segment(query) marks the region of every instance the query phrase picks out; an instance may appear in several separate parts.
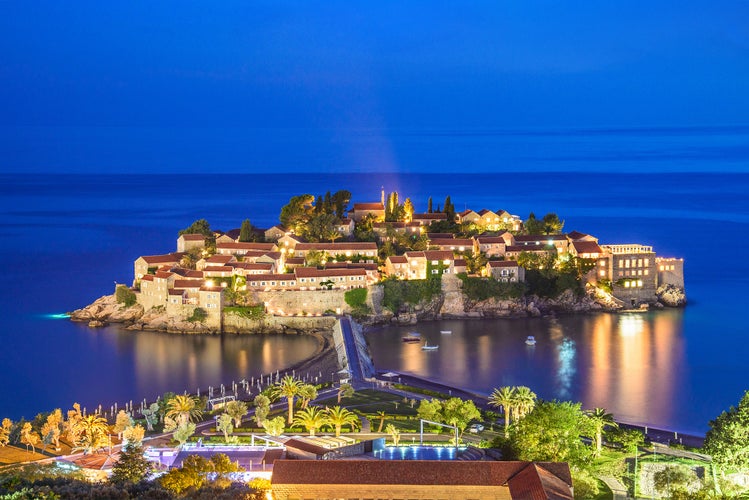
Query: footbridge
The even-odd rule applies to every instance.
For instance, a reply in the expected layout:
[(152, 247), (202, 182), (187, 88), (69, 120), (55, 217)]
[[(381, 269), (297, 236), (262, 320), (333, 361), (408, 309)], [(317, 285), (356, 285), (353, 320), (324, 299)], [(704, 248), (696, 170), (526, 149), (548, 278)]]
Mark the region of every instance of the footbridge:
[(347, 373), (352, 382), (363, 382), (375, 376), (375, 368), (364, 337), (361, 325), (357, 324), (347, 316), (342, 316), (337, 321), (333, 329), (333, 335), (334, 343), (337, 354), (338, 364), (341, 369), (341, 373)]

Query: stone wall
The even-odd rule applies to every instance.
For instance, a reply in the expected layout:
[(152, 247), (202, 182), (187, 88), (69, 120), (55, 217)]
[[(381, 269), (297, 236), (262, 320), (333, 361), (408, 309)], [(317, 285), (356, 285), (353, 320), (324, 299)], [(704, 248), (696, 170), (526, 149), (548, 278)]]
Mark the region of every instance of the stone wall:
[(257, 301), (266, 305), (266, 311), (276, 314), (288, 315), (305, 314), (322, 314), (329, 310), (337, 314), (349, 313), (350, 309), (344, 300), (345, 290), (311, 290), (309, 291), (287, 291), (257, 292)]
[(332, 316), (316, 317), (289, 317), (273, 316), (267, 315), (263, 318), (259, 320), (248, 319), (232, 313), (225, 313), (224, 318), (223, 331), (226, 333), (258, 333), (262, 334), (279, 333), (288, 333), (292, 334), (315, 331), (326, 332), (330, 332), (336, 322), (336, 318)]

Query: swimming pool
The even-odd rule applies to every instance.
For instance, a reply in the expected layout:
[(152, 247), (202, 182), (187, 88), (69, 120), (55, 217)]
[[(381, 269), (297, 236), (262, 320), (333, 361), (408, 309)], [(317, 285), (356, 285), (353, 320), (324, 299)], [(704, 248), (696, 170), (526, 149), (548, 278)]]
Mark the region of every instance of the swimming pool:
[[(384, 460), (455, 460), (457, 455), (455, 447), (425, 446), (400, 446), (399, 447), (389, 446), (382, 449), (373, 451), (373, 457)], [(460, 452), (466, 448), (462, 447), (457, 449)]]

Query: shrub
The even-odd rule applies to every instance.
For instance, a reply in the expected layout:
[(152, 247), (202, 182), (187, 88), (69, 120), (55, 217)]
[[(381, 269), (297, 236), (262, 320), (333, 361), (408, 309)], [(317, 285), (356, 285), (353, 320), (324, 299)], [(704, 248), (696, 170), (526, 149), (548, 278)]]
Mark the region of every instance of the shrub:
[(364, 305), (367, 297), (367, 288), (357, 288), (345, 292), (344, 297), (345, 302), (353, 309), (355, 309)]
[(187, 318), (187, 321), (192, 322), (203, 322), (207, 318), (208, 314), (203, 308), (198, 307), (193, 310), (192, 315)]
[(133, 306), (136, 302), (136, 296), (134, 292), (130, 290), (127, 286), (123, 285), (118, 285), (116, 288), (115, 296), (117, 303), (123, 304), (127, 307)]
[(260, 305), (250, 306), (239, 306), (225, 307), (224, 310), (227, 313), (232, 313), (244, 318), (254, 320), (260, 320), (265, 316), (265, 312), (264, 305)]
[(397, 312), (405, 304), (409, 304), (416, 305), (423, 301), (428, 301), (441, 292), (441, 279), (439, 274), (435, 276), (431, 276), (425, 280), (410, 280), (386, 279), (382, 284), (384, 288), (383, 301), (383, 306), (393, 312)]
[(517, 298), (521, 297), (525, 290), (525, 285), (521, 283), (502, 282), (492, 278), (488, 278), (468, 277), (465, 273), (461, 273), (457, 276), (463, 281), (463, 292), (465, 296), (472, 300), (481, 301), (490, 298), (498, 298), (502, 299)]

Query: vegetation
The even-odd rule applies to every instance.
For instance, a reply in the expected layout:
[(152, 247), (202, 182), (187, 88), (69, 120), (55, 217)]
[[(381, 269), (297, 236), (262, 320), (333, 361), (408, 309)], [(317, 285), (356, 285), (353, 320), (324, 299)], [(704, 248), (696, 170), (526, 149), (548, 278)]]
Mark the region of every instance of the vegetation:
[(468, 277), (464, 272), (457, 275), (463, 283), (462, 291), (466, 297), (472, 300), (479, 301), (485, 300), (490, 298), (509, 299), (522, 297), (525, 291), (525, 287), (524, 283), (501, 282), (493, 278)]
[(746, 391), (736, 407), (732, 407), (727, 411), (722, 412), (718, 417), (710, 422), (704, 445), (704, 451), (712, 456), (714, 463), (724, 471), (749, 471), (749, 391)]
[(115, 292), (115, 296), (117, 303), (122, 304), (127, 307), (130, 307), (136, 304), (137, 300), (135, 293), (126, 286), (124, 285), (117, 285)]
[(239, 242), (250, 242), (257, 241), (257, 233), (252, 229), (254, 229), (249, 219), (245, 219), (241, 224), (239, 238), (238, 237)]
[(461, 436), (465, 429), (472, 420), (480, 419), (481, 416), (473, 401), (469, 400), (463, 400), (459, 398), (450, 398), (446, 400), (430, 399), (432, 400), (421, 400), (417, 413), (418, 418), (446, 424), (459, 428), (458, 429)]
[(264, 318), (266, 314), (264, 305), (260, 304), (261, 305), (247, 306), (228, 306), (223, 309), (225, 313), (229, 313), (234, 314), (243, 318), (253, 320), (260, 320)]
[(294, 425), (299, 425), (303, 427), (308, 431), (310, 436), (315, 436), (315, 432), (321, 428), (326, 423), (327, 419), (325, 412), (318, 407), (312, 406), (298, 411), (294, 419)]
[(187, 319), (187, 321), (192, 322), (203, 322), (207, 318), (208, 314), (204, 309), (200, 307), (196, 307), (193, 311), (191, 315)]
[(354, 310), (365, 306), (367, 295), (367, 288), (355, 288), (357, 289), (352, 289), (345, 292), (344, 297), (345, 303)]
[(351, 426), (352, 432), (359, 422), (359, 419), (356, 414), (345, 408), (336, 405), (325, 410), (326, 417), (325, 418), (325, 425), (332, 427), (335, 431), (335, 436), (340, 437), (342, 426), (347, 425)]
[(298, 395), (303, 382), (300, 380), (288, 375), (286, 375), (274, 388), (274, 392), (277, 397), (284, 397), (287, 399), (288, 407), (288, 413), (287, 422), (289, 426), (293, 423), (293, 418), (294, 398)]
[(118, 460), (112, 468), (111, 482), (117, 484), (129, 483), (133, 484), (141, 482), (153, 470), (153, 464), (144, 457), (144, 451), (142, 445), (131, 445), (133, 444), (124, 447)]
[(416, 305), (423, 301), (428, 301), (441, 292), (441, 279), (438, 274), (436, 277), (431, 276), (425, 280), (409, 280), (387, 279), (382, 282), (384, 289), (383, 306), (393, 312), (399, 311), (405, 304)]

